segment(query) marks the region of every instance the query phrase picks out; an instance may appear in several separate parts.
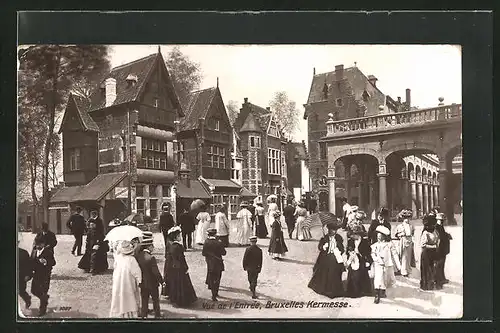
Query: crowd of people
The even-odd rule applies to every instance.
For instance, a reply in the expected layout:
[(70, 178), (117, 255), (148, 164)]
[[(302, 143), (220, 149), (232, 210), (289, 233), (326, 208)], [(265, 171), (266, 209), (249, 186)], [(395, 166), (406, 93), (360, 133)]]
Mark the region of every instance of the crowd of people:
[[(162, 275), (153, 254), (153, 233), (144, 231), (141, 237), (109, 244), (105, 237), (103, 224), (96, 211), (92, 211), (90, 219), (86, 222), (79, 207), (67, 223), (75, 238), (72, 254), (82, 257), (77, 266), (88, 273), (97, 274), (108, 270), (107, 253), (112, 249), (114, 260), (110, 317), (130, 318), (135, 317), (147, 317), (149, 297), (153, 300), (154, 317), (161, 317), (159, 303), (160, 295), (167, 297), (172, 305), (179, 307), (188, 307), (198, 299), (190, 277), (185, 251), (193, 248), (193, 242), (203, 246), (202, 253), (207, 265), (206, 285), (211, 292), (213, 301), (217, 301), (222, 274), (225, 269), (223, 258), (229, 245), (229, 233), (234, 232), (235, 246), (248, 246), (241, 261), (243, 268), (247, 273), (252, 298), (257, 298), (256, 290), (258, 276), (262, 269), (262, 250), (256, 245), (258, 238), (267, 238), (270, 229), (268, 252), (272, 259), (282, 260), (288, 251), (283, 232), (280, 212), (275, 199), (270, 199), (267, 212), (259, 202), (252, 207), (248, 202), (241, 202), (235, 228), (231, 230), (225, 207), (219, 206), (213, 223), (206, 204), (194, 210), (183, 209), (175, 222), (168, 204), (163, 205), (159, 223), (165, 246), (165, 262)], [(416, 264), (414, 246), (421, 246), (420, 256), (421, 290), (441, 289), (447, 281), (444, 272), (445, 259), (450, 249), (451, 236), (443, 228), (444, 215), (436, 209), (423, 218), (423, 228), (419, 245), (414, 242), (415, 227), (410, 223), (413, 213), (409, 210), (402, 210), (398, 216), (399, 223), (392, 234), (388, 209), (382, 208), (374, 215), (367, 231), (363, 223), (368, 216), (356, 206), (344, 206), (344, 216), (325, 225), (326, 230), (318, 245), (319, 254), (313, 268), (313, 275), (307, 286), (317, 293), (331, 298), (373, 296), (376, 304), (386, 296), (386, 290), (395, 284), (395, 275), (408, 277)], [(26, 283), (33, 278), (31, 292), (40, 299), (40, 316), (46, 315), (51, 271), (55, 265), (54, 248), (57, 244), (56, 237), (44, 222), (41, 233), (36, 234), (31, 255), (20, 247), (19, 294), (29, 309), (32, 299), (26, 291)], [(302, 201), (296, 205), (289, 201), (283, 212), (289, 238), (304, 241), (311, 239), (310, 223), (306, 223), (308, 212)], [(347, 236), (346, 243), (338, 231), (344, 228)], [(82, 238), (86, 234), (85, 250), (82, 254)], [(347, 282), (343, 283), (341, 274), (347, 271)]]

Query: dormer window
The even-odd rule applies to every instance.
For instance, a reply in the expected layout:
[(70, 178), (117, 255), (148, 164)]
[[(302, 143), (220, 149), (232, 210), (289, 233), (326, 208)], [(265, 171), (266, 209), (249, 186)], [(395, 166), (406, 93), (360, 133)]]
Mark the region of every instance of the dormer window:
[(342, 98), (337, 98), (336, 101), (336, 105), (337, 107), (341, 107), (343, 106), (343, 102)]
[(362, 95), (363, 100), (364, 102), (368, 102), (368, 100), (370, 97), (369, 93), (365, 90), (364, 91)]
[(323, 89), (323, 95), (324, 99), (327, 99), (328, 97), (328, 86), (325, 82)]
[(129, 74), (126, 79), (127, 83), (127, 87), (130, 87), (128, 88), (135, 86), (137, 83), (138, 79), (137, 75), (131, 74)]

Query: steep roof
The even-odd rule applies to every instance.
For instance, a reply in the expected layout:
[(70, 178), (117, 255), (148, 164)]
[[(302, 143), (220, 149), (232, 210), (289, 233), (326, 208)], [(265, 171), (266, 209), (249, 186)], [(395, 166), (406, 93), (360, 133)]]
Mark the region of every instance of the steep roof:
[[(116, 98), (113, 105), (118, 105), (138, 100), (154, 68), (156, 63), (162, 64), (167, 75), (170, 78), (168, 71), (161, 53), (156, 53), (114, 68), (108, 73), (103, 73), (99, 87), (103, 86), (106, 79), (113, 78), (116, 80)], [(102, 92), (101, 88), (97, 88), (92, 94), (90, 98), (90, 103), (88, 111), (93, 111), (105, 108), (105, 96)], [(172, 91), (174, 91), (174, 105), (178, 107), (180, 113), (182, 116), (182, 109), (171, 80), (169, 78), (168, 83)], [(137, 76), (137, 83), (133, 85), (127, 84), (127, 76), (132, 75)]]
[(249, 114), (251, 113), (255, 115), (256, 119), (259, 123), (261, 130), (266, 131), (269, 120), (269, 118), (271, 111), (251, 103), (246, 103), (246, 107), (242, 108), (235, 121), (234, 127), (237, 132), (240, 132), (242, 127), (246, 121)]
[(258, 120), (258, 116), (254, 116), (254, 114), (253, 113), (249, 113), (244, 123), (240, 129), (240, 132), (260, 132), (262, 129)]
[(75, 201), (98, 201), (102, 199), (122, 181), (126, 176), (126, 172), (120, 172), (116, 173), (107, 173), (98, 175), (86, 185), (83, 188), (76, 196), (72, 198), (74, 202)]
[[(74, 103), (75, 108), (83, 128), (86, 131), (93, 131), (98, 132), (99, 128), (98, 126), (88, 113), (87, 111), (91, 102), (87, 98), (70, 93), (68, 100), (68, 105)], [(67, 115), (66, 110), (60, 127), (59, 132), (60, 133), (62, 132), (63, 128)]]
[(213, 100), (216, 95), (218, 91), (218, 87), (212, 87), (206, 89), (192, 92), (188, 95), (187, 102), (183, 108), (185, 116), (181, 119), (180, 123), (180, 127), (182, 131), (191, 130), (198, 128), (198, 120), (201, 118), (206, 118), (208, 112)]

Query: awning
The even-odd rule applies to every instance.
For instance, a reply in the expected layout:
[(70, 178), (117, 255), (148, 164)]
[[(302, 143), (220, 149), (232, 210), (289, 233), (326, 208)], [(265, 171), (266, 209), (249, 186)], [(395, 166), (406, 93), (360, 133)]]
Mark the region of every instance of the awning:
[(177, 197), (181, 198), (196, 199), (211, 199), (211, 195), (203, 186), (200, 181), (196, 180), (190, 180), (190, 185), (188, 188), (183, 182), (179, 182), (177, 186)]
[(202, 179), (207, 183), (207, 185), (215, 187), (215, 189), (220, 188), (240, 189), (241, 189), (241, 186), (231, 180), (215, 179), (204, 179), (206, 178)]
[(85, 201), (100, 201), (123, 180), (126, 176), (126, 172), (122, 172), (118, 173), (113, 173), (99, 174), (71, 199), (70, 202)]
[(50, 200), (50, 204), (63, 203), (65, 203), (72, 202), (74, 197), (75, 197), (82, 191), (85, 186), (70, 186), (68, 187), (63, 187), (61, 188), (51, 196)]
[(240, 195), (241, 197), (248, 198), (253, 198), (257, 197), (257, 195), (249, 191), (247, 188), (243, 187), (241, 190)]

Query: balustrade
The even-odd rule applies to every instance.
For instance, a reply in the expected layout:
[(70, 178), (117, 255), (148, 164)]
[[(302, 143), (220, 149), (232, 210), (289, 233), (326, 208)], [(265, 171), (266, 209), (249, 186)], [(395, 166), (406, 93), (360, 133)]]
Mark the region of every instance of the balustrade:
[(336, 121), (333, 120), (333, 115), (329, 114), (330, 118), (326, 123), (328, 136), (347, 132), (367, 130), (376, 130), (385, 128), (402, 127), (410, 125), (421, 124), (436, 121), (445, 120), (453, 118), (460, 118), (462, 115), (462, 104), (453, 104), (450, 105), (418, 110), (395, 113), (383, 114), (346, 120)]

